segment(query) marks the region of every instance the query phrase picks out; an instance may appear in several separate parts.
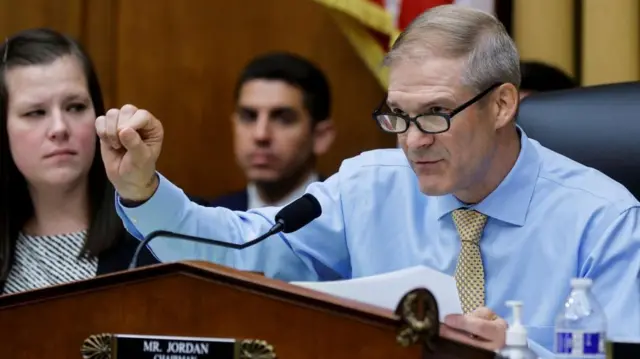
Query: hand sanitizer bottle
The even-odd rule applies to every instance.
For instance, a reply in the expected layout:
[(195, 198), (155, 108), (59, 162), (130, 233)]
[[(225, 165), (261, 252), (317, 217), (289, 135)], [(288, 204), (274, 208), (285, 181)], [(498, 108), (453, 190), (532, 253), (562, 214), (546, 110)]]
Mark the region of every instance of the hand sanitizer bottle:
[(506, 333), (506, 345), (502, 350), (498, 351), (499, 358), (510, 359), (538, 359), (538, 356), (528, 347), (527, 334), (526, 328), (521, 324), (522, 306), (522, 302), (516, 301), (509, 301), (505, 303), (512, 308), (513, 323), (509, 327)]

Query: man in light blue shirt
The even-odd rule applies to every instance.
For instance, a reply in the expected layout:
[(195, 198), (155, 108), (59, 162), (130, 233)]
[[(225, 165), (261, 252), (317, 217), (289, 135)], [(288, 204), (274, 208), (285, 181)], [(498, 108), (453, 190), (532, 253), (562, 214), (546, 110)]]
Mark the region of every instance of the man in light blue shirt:
[[(468, 314), (447, 317), (440, 335), (491, 350), (503, 347), (509, 312), (505, 306), (507, 299), (524, 301), (524, 320), (533, 349), (542, 357), (550, 357), (554, 320), (568, 294), (571, 277), (593, 278), (593, 291), (607, 314), (610, 338), (640, 339), (640, 204), (624, 187), (599, 172), (550, 151), (528, 136), (514, 124), (518, 104), (519, 58), (514, 44), (500, 23), (490, 15), (464, 7), (444, 6), (423, 13), (398, 39), (386, 59), (391, 73), (387, 98), (373, 114), (381, 130), (397, 134), (402, 148), (367, 152), (343, 162), (339, 172), (322, 183), (311, 184), (306, 191), (319, 199), (323, 214), (295, 233), (278, 235), (245, 251), (228, 251), (223, 263), (238, 268), (264, 272), (267, 276), (289, 280), (326, 280), (367, 276), (422, 264), (456, 277), (461, 300)], [(278, 208), (264, 208), (243, 212), (201, 207), (189, 201), (182, 191), (155, 170), (163, 136), (162, 124), (147, 112), (128, 105), (95, 120), (106, 169), (118, 193), (117, 208), (128, 230), (139, 238), (160, 229), (237, 243), (245, 242), (269, 230)], [(166, 261), (203, 256), (205, 246), (159, 237), (149, 245), (159, 258)]]

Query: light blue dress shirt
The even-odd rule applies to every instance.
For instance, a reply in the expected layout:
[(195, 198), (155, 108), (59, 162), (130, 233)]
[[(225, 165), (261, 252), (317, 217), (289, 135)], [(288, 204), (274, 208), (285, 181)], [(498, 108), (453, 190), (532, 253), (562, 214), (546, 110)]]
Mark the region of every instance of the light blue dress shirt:
[[(593, 291), (607, 313), (609, 337), (619, 340), (640, 339), (640, 204), (624, 187), (596, 170), (586, 167), (547, 149), (521, 132), (521, 151), (514, 167), (496, 190), (473, 208), (489, 216), (480, 244), (486, 276), (486, 305), (510, 322), (511, 313), (504, 303), (509, 300), (524, 301), (523, 319), (534, 349), (543, 357), (548, 357), (553, 344), (554, 320), (570, 290), (570, 278), (588, 277), (594, 280)], [(324, 214), (295, 233), (275, 235), (259, 245), (242, 251), (228, 250), (166, 238), (156, 238), (149, 246), (162, 261), (205, 259), (247, 270), (262, 271), (268, 276), (288, 280), (325, 280), (368, 276), (418, 265), (424, 265), (453, 276), (460, 247), (460, 241), (451, 216), (453, 210), (464, 206), (453, 195), (429, 196), (420, 193), (417, 178), (400, 149), (386, 149), (368, 152), (344, 161), (338, 172), (324, 182), (311, 184), (307, 190), (319, 200)], [(239, 243), (255, 238), (272, 227), (277, 208), (263, 208), (240, 213), (221, 208), (205, 208), (190, 202), (183, 192), (161, 175), (159, 189), (147, 202), (135, 208), (125, 208), (117, 201), (117, 210), (128, 230), (138, 238), (160, 229)]]

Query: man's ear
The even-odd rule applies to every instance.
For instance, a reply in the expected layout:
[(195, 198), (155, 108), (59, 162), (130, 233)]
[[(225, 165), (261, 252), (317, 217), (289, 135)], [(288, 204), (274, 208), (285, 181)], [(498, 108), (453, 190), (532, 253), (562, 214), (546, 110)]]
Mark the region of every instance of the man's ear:
[(502, 128), (514, 121), (516, 115), (520, 97), (520, 95), (516, 87), (513, 84), (507, 83), (498, 87), (495, 91), (495, 99), (492, 107), (495, 112), (495, 120), (496, 118), (495, 127), (497, 129)]
[(330, 119), (326, 119), (315, 124), (313, 132), (313, 151), (316, 156), (320, 156), (326, 153), (330, 148), (334, 141), (336, 132), (335, 130), (333, 121)]

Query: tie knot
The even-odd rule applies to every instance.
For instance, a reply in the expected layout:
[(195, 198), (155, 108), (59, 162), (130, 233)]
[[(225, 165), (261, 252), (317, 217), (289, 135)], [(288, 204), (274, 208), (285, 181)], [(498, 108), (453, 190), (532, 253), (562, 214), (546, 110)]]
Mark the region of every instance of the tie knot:
[(487, 220), (487, 216), (475, 210), (461, 209), (453, 210), (452, 216), (461, 240), (477, 243), (479, 242), (485, 225)]

